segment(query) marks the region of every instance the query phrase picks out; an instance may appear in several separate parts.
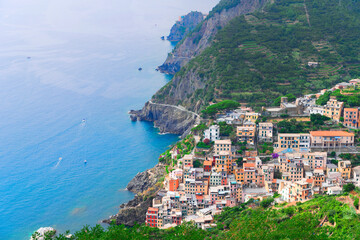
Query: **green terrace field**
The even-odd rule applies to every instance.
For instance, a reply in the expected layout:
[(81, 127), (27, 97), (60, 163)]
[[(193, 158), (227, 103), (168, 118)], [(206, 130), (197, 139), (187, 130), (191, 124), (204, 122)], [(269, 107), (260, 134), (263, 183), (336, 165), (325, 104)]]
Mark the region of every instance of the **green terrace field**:
[[(205, 89), (198, 89), (187, 97), (193, 102), (202, 101), (202, 105), (206, 105), (210, 102), (219, 99), (230, 99), (241, 102), (246, 102), (253, 106), (271, 105), (274, 99), (282, 95), (292, 93), (298, 96), (312, 93), (320, 89), (329, 88), (340, 81), (347, 81), (360, 75), (360, 14), (358, 1), (344, 0), (340, 2), (336, 0), (314, 0), (305, 2), (308, 12), (309, 22), (307, 16), (303, 0), (277, 0), (272, 4), (268, 4), (263, 10), (233, 19), (230, 23), (218, 32), (211, 46), (184, 66), (176, 76), (186, 78), (188, 72), (195, 72), (206, 84)], [(307, 62), (319, 62), (319, 67), (309, 67)], [(165, 88), (172, 85), (168, 84)]]

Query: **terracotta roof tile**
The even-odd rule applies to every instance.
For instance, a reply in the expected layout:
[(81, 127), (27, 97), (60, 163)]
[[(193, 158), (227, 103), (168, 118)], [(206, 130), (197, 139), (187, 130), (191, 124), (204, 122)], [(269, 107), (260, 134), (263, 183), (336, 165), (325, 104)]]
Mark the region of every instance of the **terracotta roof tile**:
[(344, 131), (312, 131), (309, 133), (313, 136), (321, 136), (338, 137), (348, 137), (355, 136), (353, 135), (355, 134)]

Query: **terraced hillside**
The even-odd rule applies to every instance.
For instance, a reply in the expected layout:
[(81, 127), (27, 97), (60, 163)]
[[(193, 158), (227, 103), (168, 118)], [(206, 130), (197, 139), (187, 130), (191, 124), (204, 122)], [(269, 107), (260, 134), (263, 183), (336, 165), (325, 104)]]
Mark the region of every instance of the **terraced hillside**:
[[(197, 111), (211, 102), (228, 99), (249, 103), (254, 106), (271, 105), (276, 97), (290, 93), (297, 95), (312, 93), (318, 90), (332, 86), (336, 83), (360, 76), (360, 1), (348, 0), (314, 0), (310, 1), (298, 0), (276, 0), (266, 5), (262, 10), (235, 18), (217, 33), (210, 47), (206, 48), (201, 54), (195, 57), (178, 72), (171, 81), (154, 95), (153, 101), (185, 106), (189, 109)], [(309, 67), (309, 62), (317, 62), (318, 66)]]

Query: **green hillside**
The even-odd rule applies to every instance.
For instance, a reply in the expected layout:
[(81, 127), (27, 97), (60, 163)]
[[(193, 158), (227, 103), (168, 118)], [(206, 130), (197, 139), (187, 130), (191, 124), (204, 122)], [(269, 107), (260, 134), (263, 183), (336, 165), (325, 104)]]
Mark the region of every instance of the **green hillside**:
[[(257, 208), (255, 204), (243, 204), (239, 206), (231, 208), (227, 208), (223, 213), (216, 218), (217, 227), (207, 231), (199, 229), (189, 223), (167, 230), (161, 230), (154, 228), (150, 228), (143, 225), (138, 225), (132, 228), (127, 228), (123, 226), (110, 226), (107, 231), (99, 225), (93, 228), (85, 227), (73, 235), (71, 239), (84, 240), (149, 239), (239, 239), (285, 239), (360, 239), (360, 219), (352, 203), (354, 198), (358, 203), (359, 199), (354, 196), (342, 196), (342, 201), (337, 201), (338, 197), (330, 196), (319, 196), (312, 200), (294, 205), (278, 205), (274, 207), (269, 206), (270, 201), (263, 200)], [(62, 234), (55, 239), (67, 239)], [(255, 208), (249, 208), (249, 206), (255, 206)]]
[[(200, 100), (204, 106), (210, 101), (221, 99), (231, 99), (256, 105), (270, 105), (276, 97), (291, 93), (297, 96), (333, 86), (335, 83), (360, 76), (360, 2), (353, 0), (314, 0), (310, 1), (296, 0), (275, 0), (275, 2), (266, 6), (263, 11), (239, 17), (233, 20), (217, 34), (211, 46), (200, 55), (192, 60), (175, 75), (177, 82), (187, 81), (188, 72), (195, 72), (205, 85), (205, 89), (198, 89), (186, 97), (195, 103)], [(168, 83), (153, 99), (163, 99), (175, 83)], [(319, 67), (309, 67), (307, 62), (319, 62)], [(238, 1), (228, 1), (230, 6)]]

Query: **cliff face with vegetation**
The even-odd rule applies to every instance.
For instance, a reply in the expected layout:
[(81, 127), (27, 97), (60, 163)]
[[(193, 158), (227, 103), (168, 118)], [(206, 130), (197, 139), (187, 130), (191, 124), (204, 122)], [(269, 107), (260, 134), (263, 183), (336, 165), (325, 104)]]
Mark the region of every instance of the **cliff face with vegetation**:
[[(278, 0), (264, 5), (261, 11), (255, 11), (263, 4), (252, 1), (243, 1), (235, 7), (218, 10), (207, 18), (204, 23), (182, 42), (176, 48), (170, 55), (164, 65), (166, 71), (172, 73), (177, 72), (172, 80), (154, 95), (152, 101), (160, 103), (179, 104), (190, 110), (197, 111), (210, 102), (222, 99), (230, 99), (241, 102), (245, 102), (257, 107), (272, 105), (276, 97), (291, 93), (297, 96), (302, 94), (313, 93), (320, 89), (328, 88), (339, 82), (359, 77), (360, 73), (360, 9), (358, 1), (344, 0), (316, 0), (312, 1), (294, 0)], [(308, 62), (317, 62), (318, 66), (310, 67)], [(228, 0), (223, 2), (233, 3), (237, 1)]]
[(159, 67), (160, 71), (165, 73), (174, 74), (180, 70), (185, 64), (198, 55), (203, 52), (203, 50), (211, 44), (214, 37), (218, 30), (222, 28), (228, 24), (230, 20), (240, 15), (252, 12), (261, 8), (267, 0), (222, 0), (210, 13), (203, 23), (201, 24), (181, 42), (176, 47), (172, 53), (170, 53), (164, 64)]
[(147, 208), (152, 206), (152, 200), (156, 195), (159, 190), (161, 190), (163, 177), (165, 174), (165, 166), (160, 163), (154, 167), (143, 172), (138, 173), (129, 183), (126, 189), (136, 194), (136, 195), (133, 199), (126, 203), (121, 205), (118, 213), (109, 219), (102, 221), (105, 223), (110, 223), (114, 222), (118, 225), (122, 224), (126, 226), (133, 226), (137, 223), (144, 223), (145, 221)]
[(167, 40), (176, 42), (180, 41), (190, 32), (199, 24), (202, 22), (204, 15), (200, 12), (190, 12), (190, 13), (182, 17), (180, 21), (176, 22), (170, 31), (170, 35), (167, 38)]

